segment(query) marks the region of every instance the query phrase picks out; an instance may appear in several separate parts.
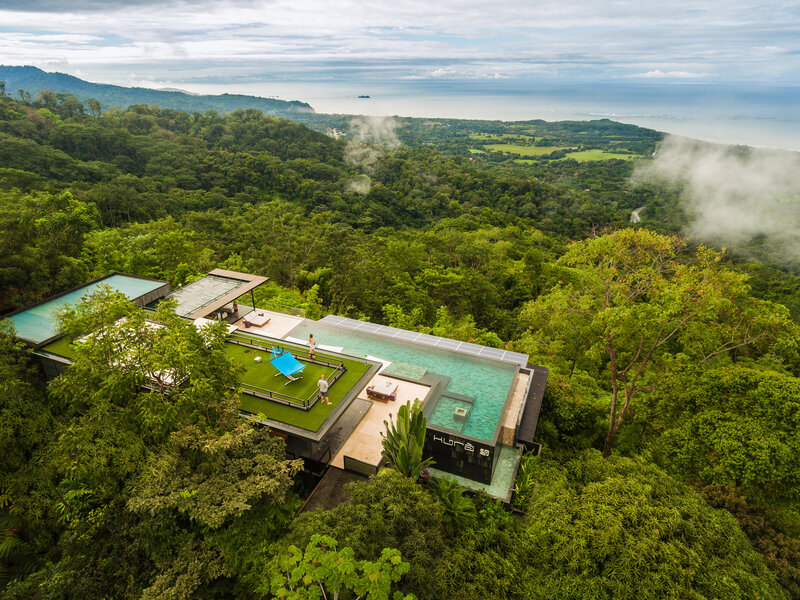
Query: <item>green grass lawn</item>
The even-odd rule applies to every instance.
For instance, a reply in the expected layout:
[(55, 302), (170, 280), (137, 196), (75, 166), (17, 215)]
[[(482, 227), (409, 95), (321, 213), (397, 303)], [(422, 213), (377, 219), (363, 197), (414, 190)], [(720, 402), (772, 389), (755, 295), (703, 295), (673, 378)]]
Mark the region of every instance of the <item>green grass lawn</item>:
[[(344, 374), (330, 387), (329, 394), (331, 406), (318, 403), (308, 411), (255, 397), (246, 393), (248, 386), (255, 386), (269, 390), (277, 394), (286, 394), (302, 399), (311, 397), (317, 391), (317, 383), (322, 373), (328, 377), (334, 373), (334, 369), (311, 363), (307, 363), (300, 380), (284, 385), (287, 379), (276, 370), (269, 362), (270, 353), (251, 349), (235, 344), (228, 343), (225, 349), (226, 354), (245, 367), (245, 372), (240, 375), (240, 380), (244, 394), (240, 394), (240, 409), (256, 414), (264, 414), (267, 418), (312, 431), (317, 430), (328, 416), (345, 397), (367, 371), (370, 365), (361, 361), (342, 357), (337, 354), (322, 352), (315, 352), (316, 358), (333, 362), (341, 361), (346, 367)], [(297, 347), (281, 342), (280, 346), (290, 351), (302, 362), (307, 353), (307, 348)], [(267, 340), (249, 338), (255, 343), (264, 346), (271, 346)], [(262, 362), (257, 364), (254, 360), (256, 356), (262, 356)]]
[(510, 144), (489, 144), (483, 147), (488, 150), (507, 153), (519, 154), (525, 156), (541, 156), (563, 149), (559, 147), (537, 146), (525, 146)]
[[(225, 354), (244, 367), (245, 371), (239, 375), (240, 383), (246, 388), (251, 386), (258, 391), (267, 390), (274, 393), (280, 397), (284, 395), (297, 400), (299, 404), (309, 400), (314, 394), (317, 388), (317, 382), (323, 373), (328, 379), (335, 373), (335, 369), (311, 363), (304, 363), (306, 367), (301, 374), (301, 378), (297, 381), (291, 382), (276, 369), (270, 362), (270, 352), (255, 350), (229, 343), (225, 345)], [(292, 353), (301, 361), (305, 354)], [(261, 362), (254, 361), (258, 357), (262, 358)]]
[[(332, 353), (316, 351), (315, 357), (335, 363), (341, 360), (347, 371), (330, 387), (329, 394), (332, 406), (324, 405), (318, 402), (312, 409), (308, 411), (255, 397), (246, 393), (247, 388), (252, 386), (302, 399), (310, 398), (317, 391), (317, 382), (323, 372), (328, 379), (336, 369), (307, 362), (300, 380), (283, 385), (288, 380), (269, 363), (270, 352), (254, 350), (229, 342), (225, 346), (225, 354), (242, 365), (245, 371), (239, 375), (243, 392), (239, 396), (241, 409), (256, 414), (263, 414), (271, 419), (315, 432), (330, 414), (367, 371), (369, 364)], [(72, 359), (75, 355), (66, 336), (45, 346), (42, 350)], [(280, 346), (290, 351), (301, 360), (307, 355), (307, 349), (280, 342)], [(248, 340), (265, 347), (272, 347), (268, 340), (237, 334), (237, 339)], [(256, 356), (262, 356), (261, 364), (254, 361)]]
[(485, 151), (483, 150), (471, 148), (469, 150), (470, 153), (475, 154), (485, 154)]
[(63, 336), (55, 341), (42, 347), (41, 350), (67, 358), (74, 359), (75, 355), (75, 351), (71, 346), (69, 336)]
[(600, 161), (614, 159), (631, 160), (637, 157), (633, 154), (612, 153), (597, 149), (593, 149), (591, 150), (587, 150), (568, 153), (566, 157), (558, 160), (572, 159), (582, 161)]

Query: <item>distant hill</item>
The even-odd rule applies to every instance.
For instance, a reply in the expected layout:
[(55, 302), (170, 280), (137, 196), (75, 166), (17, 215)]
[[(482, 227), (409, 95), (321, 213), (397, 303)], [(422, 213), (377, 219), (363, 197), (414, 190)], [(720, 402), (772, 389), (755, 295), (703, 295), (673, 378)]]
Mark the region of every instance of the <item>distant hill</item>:
[(0, 81), (6, 81), (6, 94), (15, 95), (18, 89), (22, 89), (34, 96), (43, 89), (59, 93), (69, 93), (84, 101), (90, 98), (96, 98), (105, 110), (111, 107), (123, 108), (137, 104), (156, 104), (161, 107), (190, 112), (203, 112), (207, 110), (215, 110), (222, 113), (228, 113), (240, 108), (253, 108), (268, 114), (288, 118), (315, 112), (309, 104), (298, 101), (286, 101), (253, 96), (233, 94), (211, 95), (196, 95), (180, 91), (160, 90), (92, 83), (67, 74), (46, 72), (38, 68), (30, 66), (0, 66)]

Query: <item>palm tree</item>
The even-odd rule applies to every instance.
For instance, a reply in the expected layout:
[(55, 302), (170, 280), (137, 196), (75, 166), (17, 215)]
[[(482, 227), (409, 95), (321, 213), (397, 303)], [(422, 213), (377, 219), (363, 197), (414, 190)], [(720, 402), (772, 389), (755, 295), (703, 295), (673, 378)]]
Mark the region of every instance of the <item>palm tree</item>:
[(422, 403), (416, 398), (413, 405), (409, 401), (399, 408), (395, 422), (385, 421), (386, 433), (381, 433), (383, 448), (382, 454), (396, 470), (408, 477), (415, 477), (423, 469), (431, 466), (434, 461), (430, 458), (423, 460), (422, 455), (427, 421), (422, 408)]
[(451, 528), (458, 529), (465, 527), (476, 518), (477, 512), (474, 504), (471, 499), (463, 495), (464, 489), (455, 480), (447, 478), (441, 478), (436, 480), (435, 484), (433, 488), (444, 509), (446, 521)]

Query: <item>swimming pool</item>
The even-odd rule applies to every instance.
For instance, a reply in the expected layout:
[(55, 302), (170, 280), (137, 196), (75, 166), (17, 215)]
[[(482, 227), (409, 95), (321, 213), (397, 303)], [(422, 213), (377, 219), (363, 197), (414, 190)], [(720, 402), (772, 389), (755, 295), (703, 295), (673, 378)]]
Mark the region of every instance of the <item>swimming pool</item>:
[(294, 338), (307, 339), (309, 334), (313, 332), (316, 344), (344, 347), (344, 353), (375, 356), (386, 360), (421, 366), (434, 373), (452, 378), (446, 390), (474, 398), (465, 421), (453, 419), (454, 408), (465, 403), (443, 396), (427, 420), (430, 424), (455, 431), (477, 439), (491, 442), (499, 420), (517, 369), (515, 365), (486, 359), (474, 358), (467, 355), (335, 327), (312, 321), (305, 320), (288, 334)]
[(129, 299), (133, 300), (167, 285), (166, 282), (152, 280), (119, 274), (114, 274), (37, 305), (7, 318), (15, 325), (16, 336), (34, 343), (39, 344), (59, 334), (56, 316), (59, 310), (68, 305), (73, 305), (79, 302), (83, 296), (95, 291), (102, 285), (107, 285), (125, 294)]

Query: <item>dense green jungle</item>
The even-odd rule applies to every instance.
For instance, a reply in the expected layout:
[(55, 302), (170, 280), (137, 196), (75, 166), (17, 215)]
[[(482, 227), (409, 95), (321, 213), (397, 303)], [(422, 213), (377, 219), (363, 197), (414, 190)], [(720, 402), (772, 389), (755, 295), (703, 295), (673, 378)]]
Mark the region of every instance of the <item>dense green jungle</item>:
[[(735, 253), (682, 237), (689, 219), (679, 190), (631, 179), (637, 166), (649, 160), (663, 137), (657, 132), (609, 121), (549, 123), (396, 118), (392, 123), (334, 115), (302, 114), (303, 124), (247, 110), (192, 112), (141, 105), (102, 111), (99, 102), (46, 91), (13, 98), (0, 89), (0, 311), (5, 313), (113, 271), (166, 280), (176, 288), (218, 267), (268, 276), (256, 301), (300, 308), (311, 318), (339, 314), (524, 353), (551, 370), (537, 433), (542, 455), (523, 456), (510, 508), (485, 495), (468, 495), (447, 480), (425, 487), (393, 468), (347, 489), (348, 500), (334, 509), (297, 513), (312, 484), (298, 461), (286, 459), (282, 440), (237, 418), (236, 368), (220, 351), (204, 349), (177, 319), (162, 315), (170, 342), (152, 351), (158, 365), (191, 364), (191, 384), (160, 400), (141, 392), (142, 374), (110, 367), (87, 350), (66, 373), (48, 383), (7, 323), (0, 326), (0, 597), (9, 599), (164, 598), (508, 598), (529, 599), (800, 598), (800, 275), (757, 241)], [(137, 317), (119, 298), (104, 297), (96, 310)], [(346, 132), (343, 140), (321, 134), (328, 127)], [(631, 223), (631, 212), (644, 207), (641, 223)]]

